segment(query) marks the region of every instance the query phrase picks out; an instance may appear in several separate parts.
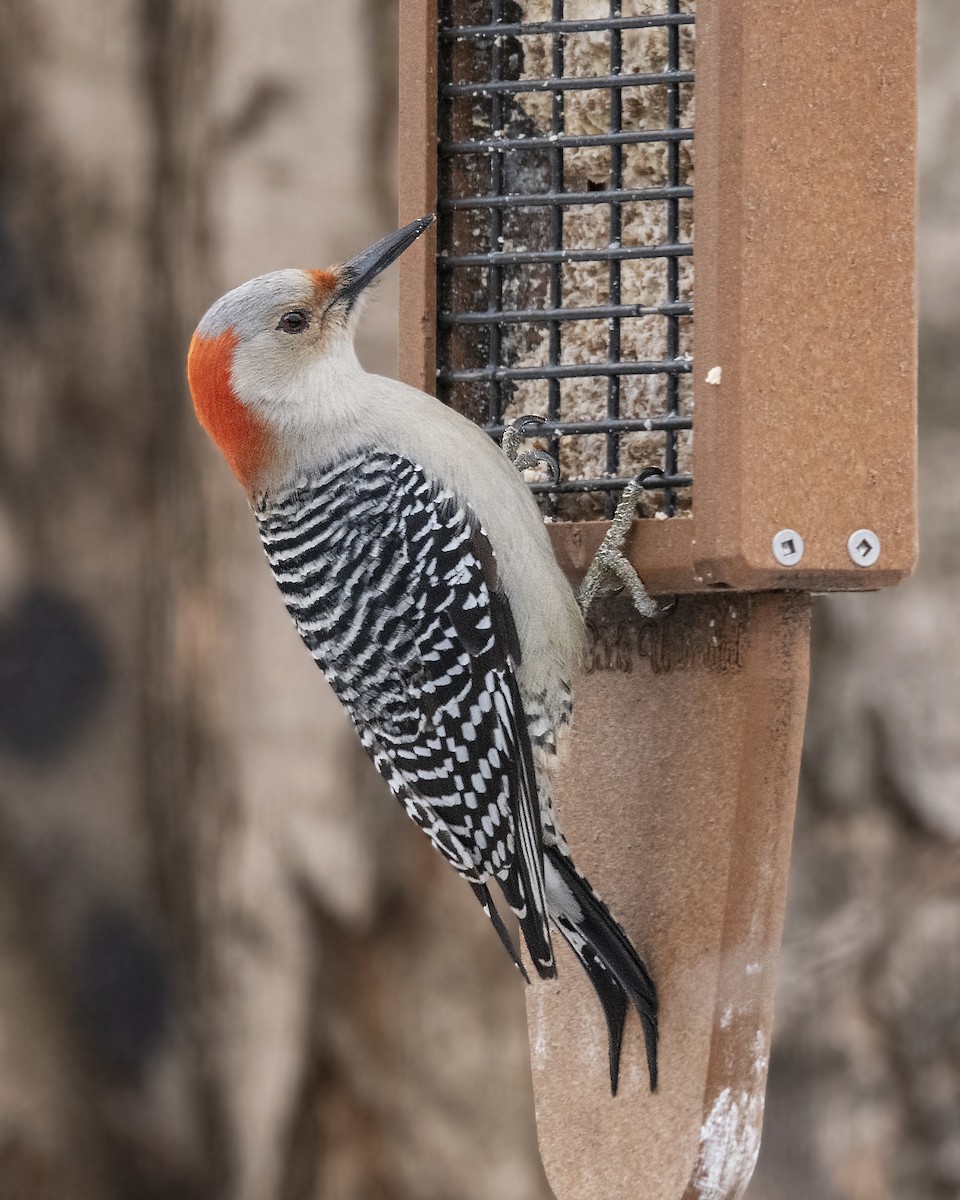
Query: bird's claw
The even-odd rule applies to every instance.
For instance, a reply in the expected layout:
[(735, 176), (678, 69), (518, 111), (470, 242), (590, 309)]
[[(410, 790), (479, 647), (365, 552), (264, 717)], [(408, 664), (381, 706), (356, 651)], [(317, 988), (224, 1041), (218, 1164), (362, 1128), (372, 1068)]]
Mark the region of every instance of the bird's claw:
[(657, 616), (661, 611), (656, 601), (649, 596), (638, 573), (621, 551), (635, 515), (636, 505), (643, 493), (645, 479), (663, 473), (658, 468), (647, 468), (628, 482), (618, 503), (609, 528), (597, 552), (578, 593), (578, 601), (585, 617), (597, 595), (612, 590), (619, 583), (630, 590), (634, 607), (646, 618)]
[(533, 414), (526, 414), (517, 417), (506, 425), (501, 441), (501, 448), (511, 463), (521, 472), (538, 464), (545, 464), (549, 471), (551, 483), (557, 483), (560, 478), (560, 470), (556, 459), (545, 451), (536, 449), (521, 452), (520, 448), (524, 438), (531, 436), (534, 430), (545, 423), (544, 416)]

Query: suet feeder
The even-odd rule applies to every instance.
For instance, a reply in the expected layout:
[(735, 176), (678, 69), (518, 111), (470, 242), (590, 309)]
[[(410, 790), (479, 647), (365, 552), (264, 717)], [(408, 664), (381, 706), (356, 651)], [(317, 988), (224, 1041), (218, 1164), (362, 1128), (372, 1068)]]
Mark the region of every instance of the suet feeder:
[(546, 420), (535, 432), (561, 464), (561, 480), (537, 483), (559, 561), (576, 584), (591, 564), (623, 487), (645, 467), (653, 467), (626, 551), (652, 593), (677, 598), (660, 618), (646, 622), (616, 598), (591, 612), (588, 660), (575, 687), (574, 733), (559, 788), (560, 815), (579, 860), (652, 968), (661, 1000), (660, 1088), (648, 1093), (638, 1028), (629, 1025), (619, 1095), (610, 1099), (602, 1021), (581, 972), (562, 954), (560, 979), (527, 992), (541, 1153), (558, 1200), (647, 1196), (725, 1200), (743, 1195), (758, 1152), (807, 688), (810, 593), (880, 589), (907, 576), (916, 558), (916, 345), (914, 285), (915, 3), (819, 0), (401, 0), (401, 220), (436, 210), (439, 222), (402, 260), (401, 374), (499, 434), (510, 417), (537, 412)]

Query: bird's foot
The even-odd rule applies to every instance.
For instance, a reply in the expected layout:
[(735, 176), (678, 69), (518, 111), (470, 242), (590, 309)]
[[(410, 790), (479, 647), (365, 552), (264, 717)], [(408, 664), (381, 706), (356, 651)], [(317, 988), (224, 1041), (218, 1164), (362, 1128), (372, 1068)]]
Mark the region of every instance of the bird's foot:
[(578, 593), (578, 602), (585, 617), (591, 605), (599, 594), (613, 590), (619, 584), (629, 589), (634, 607), (645, 617), (655, 617), (660, 611), (657, 602), (650, 597), (638, 573), (623, 553), (623, 546), (635, 515), (637, 504), (644, 491), (643, 482), (647, 477), (663, 474), (657, 468), (648, 468), (629, 481), (622, 494), (607, 532), (597, 552)]
[(559, 465), (553, 456), (544, 451), (536, 449), (521, 452), (520, 448), (524, 438), (531, 435), (533, 429), (543, 424), (546, 418), (538, 415), (522, 415), (507, 424), (501, 440), (501, 448), (509, 460), (520, 472), (540, 464), (547, 466), (552, 484), (558, 482), (560, 477)]

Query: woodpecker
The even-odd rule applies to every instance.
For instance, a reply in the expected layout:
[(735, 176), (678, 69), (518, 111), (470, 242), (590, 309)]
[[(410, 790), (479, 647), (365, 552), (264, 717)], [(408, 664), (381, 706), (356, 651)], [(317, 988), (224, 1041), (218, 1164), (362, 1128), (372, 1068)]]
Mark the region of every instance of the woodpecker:
[(271, 570), (299, 634), (345, 708), (375, 765), (407, 813), (470, 886), (522, 975), (527, 973), (490, 892), (494, 880), (516, 916), (532, 962), (542, 979), (556, 975), (551, 926), (567, 941), (599, 997), (607, 1023), (611, 1090), (616, 1094), (625, 1015), (631, 1001), (642, 1022), (651, 1090), (657, 1081), (657, 1003), (654, 983), (629, 939), (573, 862), (555, 815), (551, 777), (571, 716), (571, 675), (583, 644), (584, 623), (576, 600), (554, 557), (541, 515), (518, 470), (482, 430), (435, 398), (399, 382), (364, 372), (353, 346), (364, 289), (432, 223), (427, 216), (387, 236), (347, 262), (326, 270), (280, 270), (251, 280), (224, 295), (203, 316), (189, 346), (188, 378), (197, 415), (247, 492)]

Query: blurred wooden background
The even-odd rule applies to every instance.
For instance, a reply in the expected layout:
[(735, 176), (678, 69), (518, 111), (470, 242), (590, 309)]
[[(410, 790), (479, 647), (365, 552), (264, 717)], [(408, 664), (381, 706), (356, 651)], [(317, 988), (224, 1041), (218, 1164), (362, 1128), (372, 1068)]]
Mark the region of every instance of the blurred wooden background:
[[(536, 1153), (521, 987), (475, 904), (386, 796), (282, 610), (238, 488), (196, 427), (182, 377), (186, 341), (201, 311), (226, 287), (277, 265), (321, 266), (363, 246), (393, 225), (396, 1), (90, 0), (84, 5), (8, 0), (0, 10), (0, 1199), (7, 1200), (543, 1200), (548, 1194)], [(917, 577), (893, 593), (818, 601), (812, 704), (765, 1138), (751, 1200), (949, 1200), (960, 1193), (960, 643), (956, 630), (960, 481), (960, 33), (952, 0), (923, 0), (923, 553)], [(363, 327), (361, 355), (373, 369), (393, 370), (396, 294), (388, 278)]]

